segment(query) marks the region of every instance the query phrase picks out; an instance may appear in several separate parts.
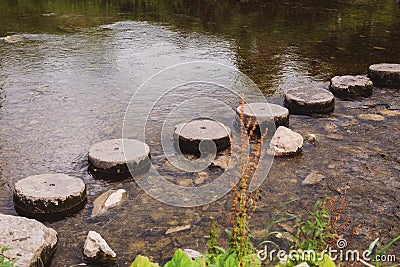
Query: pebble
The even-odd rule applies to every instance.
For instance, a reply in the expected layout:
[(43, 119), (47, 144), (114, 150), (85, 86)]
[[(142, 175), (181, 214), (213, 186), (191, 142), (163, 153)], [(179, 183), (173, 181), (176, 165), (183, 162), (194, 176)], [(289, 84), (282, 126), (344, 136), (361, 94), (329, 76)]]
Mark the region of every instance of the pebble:
[(361, 114), (357, 116), (359, 117), (357, 118), (364, 120), (378, 121), (382, 121), (386, 119), (382, 116), (377, 114)]
[(178, 226), (171, 228), (167, 229), (167, 231), (165, 233), (166, 235), (174, 233), (179, 232), (186, 230), (189, 230), (191, 227), (191, 225), (184, 225), (182, 226)]

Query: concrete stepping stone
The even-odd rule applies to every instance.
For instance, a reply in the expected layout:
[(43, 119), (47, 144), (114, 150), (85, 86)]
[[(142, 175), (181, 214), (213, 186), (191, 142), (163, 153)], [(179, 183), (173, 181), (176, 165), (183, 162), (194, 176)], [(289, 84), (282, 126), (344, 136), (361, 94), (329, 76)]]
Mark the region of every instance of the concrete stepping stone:
[(89, 160), (89, 169), (96, 178), (111, 180), (116, 180), (128, 178), (132, 175), (141, 174), (147, 171), (150, 166), (150, 149), (148, 145), (140, 141), (132, 139), (112, 139), (103, 141), (92, 146), (89, 150), (88, 158)]
[(43, 221), (54, 221), (73, 214), (82, 209), (86, 202), (86, 185), (81, 179), (64, 174), (60, 174), (46, 173), (48, 174), (35, 175), (19, 180), (14, 187), (13, 197), (15, 208), (18, 214)]
[(264, 128), (266, 128), (268, 123), (273, 119), (275, 123), (275, 127), (284, 126), (289, 126), (289, 110), (282, 106), (270, 103), (250, 103), (244, 105), (242, 111), (242, 106), (237, 107), (236, 111), (237, 115), (236, 119), (239, 121), (235, 122), (240, 125), (240, 116), (243, 111), (243, 120), (246, 127), (248, 124), (251, 130), (254, 126), (259, 127), (259, 124), (264, 125)]
[(6, 246), (11, 249), (4, 252), (5, 257), (17, 259), (16, 265), (21, 267), (42, 266), (42, 262), (46, 266), (50, 266), (52, 258), (56, 249), (57, 241), (57, 232), (51, 228), (46, 227), (45, 225), (33, 219), (29, 219), (24, 217), (0, 214), (0, 246)]
[(332, 112), (334, 109), (334, 97), (332, 93), (322, 88), (314, 87), (304, 86), (290, 89), (285, 93), (285, 104), (291, 114), (307, 115), (312, 114), (324, 114)]
[(381, 87), (399, 87), (400, 89), (400, 64), (381, 63), (379, 64), (374, 64), (370, 66), (369, 67), (368, 74), (372, 81), (374, 85), (374, 86)]
[(179, 148), (181, 152), (187, 154), (200, 155), (200, 149), (205, 152), (212, 152), (213, 144), (210, 143), (214, 142), (217, 152), (222, 151), (230, 147), (230, 138), (231, 132), (230, 128), (219, 122), (207, 119), (202, 119), (200, 120), (194, 120), (187, 123), (182, 123), (175, 126), (174, 135), (175, 139), (178, 143), (174, 144)]
[(343, 76), (336, 76), (331, 79), (330, 84), (330, 91), (335, 95), (339, 97), (354, 97), (361, 96), (368, 97), (372, 95), (373, 85), (372, 81), (368, 77), (359, 75), (356, 76), (347, 75)]
[(295, 155), (301, 153), (303, 145), (303, 137), (299, 134), (281, 125), (276, 131), (273, 136), (270, 143), (269, 147), (267, 151), (268, 154), (274, 156), (290, 156)]

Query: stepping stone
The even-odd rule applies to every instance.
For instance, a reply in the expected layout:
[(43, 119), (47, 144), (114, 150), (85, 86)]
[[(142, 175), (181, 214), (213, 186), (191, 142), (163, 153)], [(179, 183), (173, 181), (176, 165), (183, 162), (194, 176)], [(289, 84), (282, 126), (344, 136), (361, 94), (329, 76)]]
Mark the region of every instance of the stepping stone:
[(285, 104), (291, 114), (307, 115), (312, 114), (324, 114), (332, 112), (334, 109), (334, 97), (332, 93), (322, 88), (314, 87), (309, 87), (305, 86), (303, 87), (298, 87), (290, 89), (286, 92), (285, 97)]
[(336, 76), (331, 79), (330, 86), (330, 91), (335, 95), (339, 97), (354, 97), (361, 96), (368, 97), (372, 95), (373, 85), (372, 81), (368, 77), (359, 75), (356, 76), (347, 75), (343, 76)]
[(86, 187), (84, 183), (81, 179), (69, 176), (65, 174), (60, 174), (46, 173), (48, 174), (35, 175), (19, 180), (14, 187), (13, 197), (15, 208), (18, 214), (31, 218), (33, 218), (44, 221), (54, 221), (76, 213), (83, 208), (86, 202)]
[(252, 103), (248, 104), (244, 104), (242, 112), (242, 106), (237, 107), (236, 112), (238, 117), (236, 117), (238, 125), (240, 125), (240, 116), (243, 111), (243, 121), (246, 127), (248, 125), (251, 130), (254, 125), (258, 128), (260, 123), (265, 129), (268, 125), (267, 124), (273, 119), (275, 123), (275, 127), (284, 126), (289, 126), (289, 110), (286, 108), (279, 105), (268, 103)]
[(303, 145), (303, 137), (299, 134), (281, 125), (276, 131), (273, 136), (270, 143), (269, 148), (267, 151), (268, 154), (274, 156), (290, 156), (295, 155), (301, 153)]
[(202, 119), (200, 120), (194, 120), (190, 122), (178, 124), (175, 128), (174, 135), (175, 139), (180, 144), (177, 144), (181, 152), (187, 154), (200, 155), (200, 149), (204, 152), (213, 152), (214, 144), (216, 148), (217, 152), (222, 151), (230, 147), (230, 140), (231, 130), (226, 126), (222, 123), (207, 119)]
[(0, 246), (6, 246), (10, 248), (10, 250), (5, 251), (4, 255), (9, 258), (13, 258), (17, 259), (16, 265), (21, 267), (42, 266), (50, 266), (52, 258), (56, 249), (57, 241), (57, 232), (51, 228), (46, 227), (45, 225), (33, 219), (29, 219), (24, 217), (0, 214)]
[(380, 63), (382, 64), (374, 64), (369, 67), (368, 74), (372, 81), (374, 85), (374, 86), (381, 87), (400, 87), (400, 64), (399, 64)]
[(129, 178), (133, 175), (145, 173), (150, 168), (150, 149), (148, 145), (140, 141), (132, 139), (113, 139), (103, 141), (92, 146), (89, 150), (88, 158), (89, 160), (89, 169), (95, 177), (110, 180), (117, 180)]

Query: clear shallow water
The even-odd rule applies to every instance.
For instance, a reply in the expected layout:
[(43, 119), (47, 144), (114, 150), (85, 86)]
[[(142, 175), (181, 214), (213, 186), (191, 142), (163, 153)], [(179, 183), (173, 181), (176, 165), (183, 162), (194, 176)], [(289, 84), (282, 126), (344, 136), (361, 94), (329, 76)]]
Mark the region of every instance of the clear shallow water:
[[(0, 165), (0, 212), (14, 214), (11, 186), (18, 180), (30, 175), (51, 171), (68, 173), (82, 178), (88, 185), (89, 202), (84, 210), (75, 216), (49, 225), (59, 232), (59, 245), (52, 266), (67, 266), (83, 262), (81, 250), (88, 230), (95, 230), (102, 234), (117, 253), (119, 266), (126, 266), (138, 253), (148, 255), (160, 262), (166, 261), (176, 247), (188, 247), (204, 251), (210, 216), (217, 217), (222, 229), (228, 226), (226, 214), (220, 212), (230, 208), (226, 197), (210, 205), (193, 209), (177, 208), (160, 203), (146, 195), (133, 181), (110, 183), (93, 179), (86, 171), (87, 166), (86, 153), (91, 145), (101, 140), (121, 137), (124, 113), (136, 88), (153, 74), (174, 64), (200, 60), (209, 60), (235, 67), (251, 77), (271, 101), (281, 103), (283, 90), (297, 85), (316, 84), (324, 86), (333, 75), (366, 73), (369, 64), (380, 62), (398, 62), (400, 58), (398, 47), (400, 39), (400, 10), (393, 1), (355, 2), (348, 4), (338, 2), (276, 3), (241, 4), (234, 2), (211, 3), (207, 2), (180, 2), (170, 6), (164, 3), (119, 1), (107, 5), (96, 2), (79, 4), (37, 1), (34, 7), (31, 3), (4, 1), (0, 4), (0, 36), (15, 35), (22, 41), (11, 44), (0, 41)], [(399, 111), (399, 91), (395, 89), (376, 90), (371, 98), (354, 101), (337, 101), (336, 111), (332, 115), (319, 117), (292, 116), (290, 126), (303, 135), (317, 133), (317, 142), (305, 144), (303, 156), (287, 159), (276, 159), (263, 187), (259, 210), (254, 217), (254, 230), (260, 233), (273, 209), (288, 199), (301, 198), (287, 209), (296, 213), (311, 208), (315, 198), (342, 193), (346, 188), (354, 221), (363, 225), (357, 243), (364, 246), (377, 237), (390, 238), (397, 233), (400, 220), (399, 199), (400, 168), (398, 146), (399, 116), (384, 110)], [(129, 199), (121, 208), (104, 218), (93, 220), (89, 217), (94, 199), (106, 190), (121, 187), (129, 191)], [(165, 162), (159, 149), (154, 149), (154, 162), (173, 179), (190, 186), (197, 174), (180, 174)], [(304, 187), (300, 182), (313, 170), (319, 171), (328, 178), (318, 186)], [(359, 114), (383, 112), (385, 120), (381, 122), (359, 120)], [(166, 236), (167, 228), (191, 223), (191, 230)], [(157, 123), (165, 110), (162, 105), (154, 115)], [(235, 107), (237, 98), (228, 103)], [(155, 137), (153, 146), (160, 148)], [(210, 171), (211, 178), (220, 174)], [(185, 93), (190, 94), (190, 89), (181, 88)]]

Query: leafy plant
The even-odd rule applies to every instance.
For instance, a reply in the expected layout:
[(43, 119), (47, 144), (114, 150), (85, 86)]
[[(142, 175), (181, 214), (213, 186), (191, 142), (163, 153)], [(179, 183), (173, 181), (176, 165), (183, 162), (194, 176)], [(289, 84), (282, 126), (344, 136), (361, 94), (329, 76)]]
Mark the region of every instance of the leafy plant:
[(303, 263), (307, 263), (307, 266), (314, 267), (336, 267), (335, 263), (331, 260), (329, 254), (317, 253), (313, 256), (315, 257), (310, 256), (310, 254), (306, 254), (301, 250), (297, 250), (297, 254), (293, 255), (292, 259), (287, 258), (286, 261), (284, 261), (276, 265), (275, 267), (292, 267), (301, 265)]
[(148, 258), (144, 256), (138, 255), (135, 259), (133, 263), (129, 266), (132, 267), (159, 267), (159, 265), (155, 263), (152, 263), (149, 258)]
[(334, 237), (332, 227), (330, 223), (331, 217), (328, 211), (324, 206), (322, 201), (318, 200), (315, 204), (313, 213), (311, 212), (308, 219), (297, 224), (296, 242), (294, 246), (295, 249), (312, 250), (320, 252), (324, 250)]
[(210, 235), (205, 237), (208, 239), (207, 244), (208, 249), (206, 257), (207, 258), (207, 262), (209, 265), (212, 264), (216, 264), (217, 257), (220, 255), (225, 253), (224, 249), (218, 246), (218, 236), (219, 238), (216, 222), (212, 219), (211, 223), (210, 224)]
[[(250, 180), (257, 178), (258, 173), (257, 171), (262, 159), (262, 151), (261, 151), (263, 140), (266, 136), (266, 132), (258, 136), (256, 131), (262, 129), (257, 129), (257, 124), (249, 119), (245, 124), (244, 111), (244, 97), (242, 97), (240, 109), (241, 138), (241, 144), (239, 148), (235, 148), (231, 142), (232, 149), (238, 149), (241, 163), (239, 173), (240, 176), (237, 184), (235, 184), (232, 190), (232, 198), (231, 217), (232, 225), (231, 238), (229, 244), (228, 256), (226, 259), (232, 261), (237, 260), (237, 266), (260, 266), (261, 264), (256, 255), (255, 250), (251, 241), (251, 234), (249, 230), (250, 221), (257, 206), (258, 193), (258, 189), (249, 192)], [(256, 138), (254, 146), (248, 151), (247, 143), (251, 143)], [(231, 256), (234, 253), (236, 257)], [(256, 265), (247, 265), (250, 263)], [(230, 175), (228, 170), (228, 176)], [(248, 162), (248, 164), (243, 163)]]
[(0, 247), (0, 267), (19, 267), (16, 265), (15, 264), (17, 260), (16, 259), (12, 259), (3, 254), (8, 250), (10, 250), (10, 248), (5, 246), (1, 246), (3, 247)]

